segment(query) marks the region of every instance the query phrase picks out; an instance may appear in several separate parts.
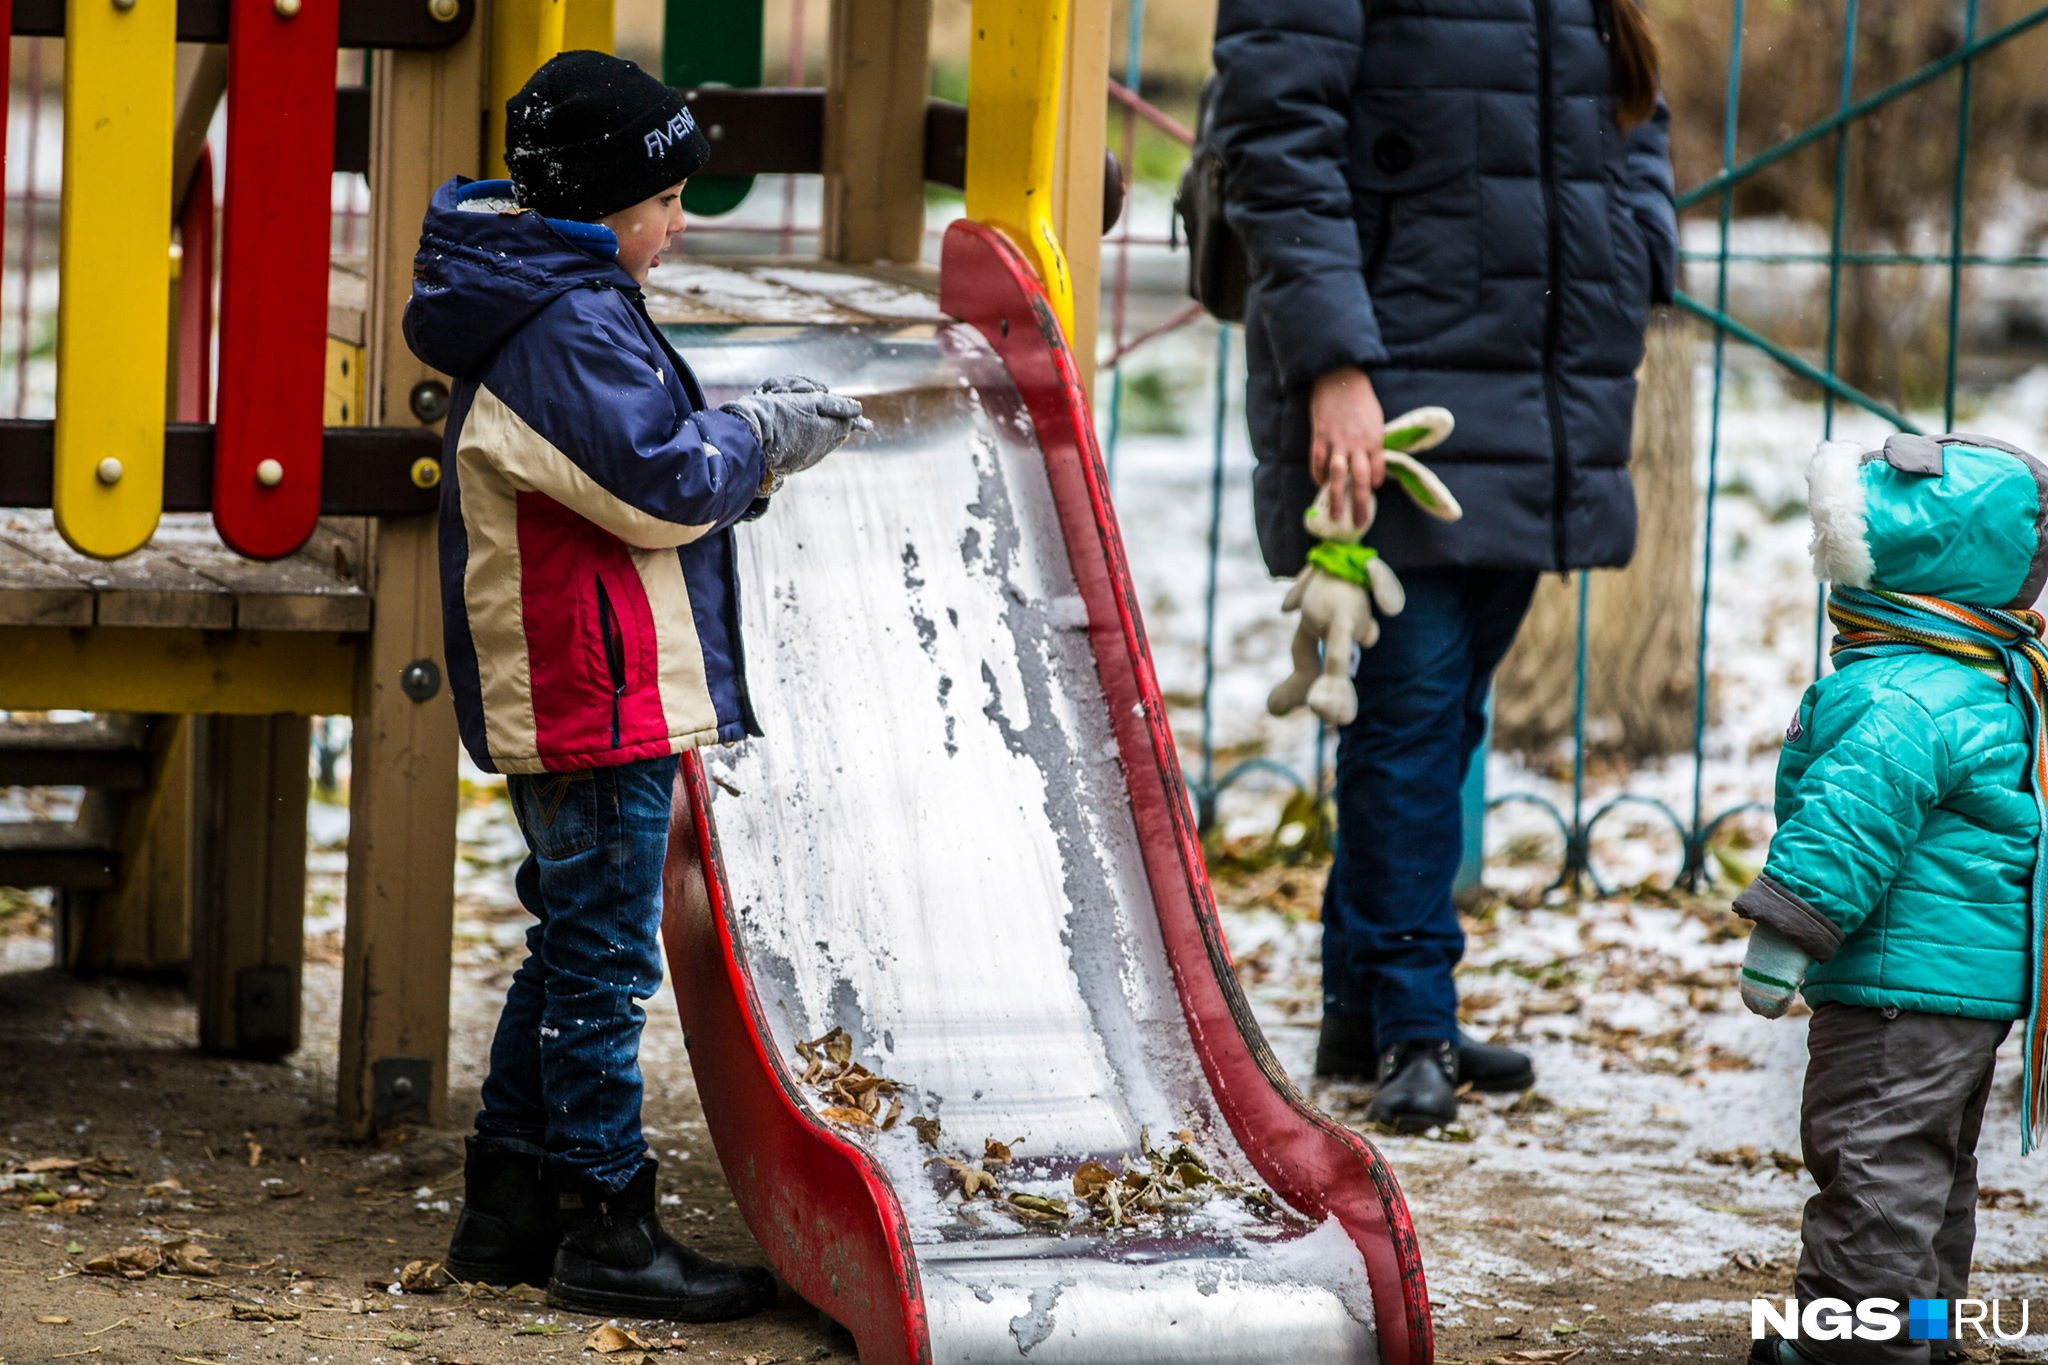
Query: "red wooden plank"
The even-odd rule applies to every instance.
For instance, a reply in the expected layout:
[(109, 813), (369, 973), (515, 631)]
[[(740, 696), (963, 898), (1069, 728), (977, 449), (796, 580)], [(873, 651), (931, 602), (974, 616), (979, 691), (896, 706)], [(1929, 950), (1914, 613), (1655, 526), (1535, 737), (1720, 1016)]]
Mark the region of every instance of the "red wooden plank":
[(333, 131), (339, 0), (232, 0), (229, 53), (227, 175), (222, 211), (220, 378), (214, 473), (214, 519), (225, 543), (251, 558), (276, 558), (292, 553), (311, 535), (319, 515)]

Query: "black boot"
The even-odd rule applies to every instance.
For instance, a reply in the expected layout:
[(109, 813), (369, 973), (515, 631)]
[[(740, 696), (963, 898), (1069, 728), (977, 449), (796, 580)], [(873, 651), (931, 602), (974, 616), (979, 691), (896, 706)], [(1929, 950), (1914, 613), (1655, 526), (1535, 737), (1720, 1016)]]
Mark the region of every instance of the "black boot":
[(711, 1260), (678, 1244), (664, 1231), (656, 1213), (656, 1162), (649, 1158), (625, 1188), (615, 1191), (576, 1176), (558, 1176), (555, 1184), (562, 1237), (548, 1286), (550, 1304), (587, 1313), (701, 1322), (747, 1317), (771, 1305), (777, 1297), (776, 1281), (767, 1270)]
[(1370, 1120), (1402, 1132), (1418, 1132), (1456, 1120), (1459, 1106), (1456, 1093), (1457, 1049), (1451, 1040), (1427, 1039), (1412, 1041), (1387, 1048), (1381, 1053), (1378, 1090), (1367, 1112)]
[(523, 1283), (544, 1288), (552, 1271), (558, 1238), (552, 1203), (544, 1186), (541, 1157), (472, 1138), (465, 1139), (465, 1201), (443, 1263), (445, 1268), (460, 1281), (505, 1285)]
[[(1796, 1347), (1776, 1334), (1770, 1334), (1753, 1343), (1746, 1365), (1792, 1365), (1796, 1362), (1810, 1362), (1811, 1358), (1798, 1351)], [(1936, 1356), (1937, 1362), (1945, 1358)]]
[(1476, 1042), (1461, 1036), (1458, 1047), (1457, 1083), (1461, 1085), (1468, 1084), (1476, 1091), (1484, 1093), (1514, 1093), (1531, 1089), (1535, 1079), (1532, 1062), (1526, 1054), (1506, 1047)]
[(1326, 1079), (1357, 1082), (1371, 1082), (1376, 1078), (1378, 1061), (1372, 1016), (1340, 1013), (1325, 1009), (1320, 1028), (1314, 1065), (1315, 1074)]

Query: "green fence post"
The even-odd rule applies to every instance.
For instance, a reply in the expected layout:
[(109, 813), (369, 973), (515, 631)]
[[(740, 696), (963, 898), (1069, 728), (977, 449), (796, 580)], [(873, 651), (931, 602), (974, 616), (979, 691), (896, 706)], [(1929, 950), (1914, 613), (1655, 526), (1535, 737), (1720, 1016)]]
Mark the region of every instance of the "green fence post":
[(1485, 857), (1485, 820), (1487, 808), (1486, 768), (1489, 755), (1493, 706), (1490, 693), (1487, 704), (1487, 725), (1471, 763), (1461, 794), (1462, 828), (1462, 855), (1454, 886), (1454, 895), (1460, 899), (1482, 888)]

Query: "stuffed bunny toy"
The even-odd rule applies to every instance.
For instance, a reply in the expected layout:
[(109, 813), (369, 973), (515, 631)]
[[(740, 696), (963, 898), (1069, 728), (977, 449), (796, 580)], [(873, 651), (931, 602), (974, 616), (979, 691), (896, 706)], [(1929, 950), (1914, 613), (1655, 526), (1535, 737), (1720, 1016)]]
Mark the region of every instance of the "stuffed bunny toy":
[[(1332, 485), (1322, 492), (1306, 513), (1306, 526), (1321, 542), (1309, 554), (1309, 563), (1283, 600), (1282, 611), (1301, 613), (1292, 645), (1293, 673), (1270, 692), (1267, 709), (1275, 716), (1284, 716), (1305, 703), (1330, 726), (1342, 728), (1356, 719), (1359, 703), (1350, 675), (1353, 646), (1372, 648), (1381, 632), (1373, 610), (1396, 616), (1405, 606), (1405, 592), (1393, 569), (1362, 541), (1376, 514), (1377, 500), (1370, 502), (1365, 526), (1351, 525), (1349, 507), (1333, 513)], [(1386, 472), (1426, 513), (1444, 520), (1457, 520), (1463, 512), (1452, 493), (1413, 455), (1442, 443), (1454, 426), (1452, 415), (1440, 406), (1415, 409), (1387, 424), (1384, 441)]]

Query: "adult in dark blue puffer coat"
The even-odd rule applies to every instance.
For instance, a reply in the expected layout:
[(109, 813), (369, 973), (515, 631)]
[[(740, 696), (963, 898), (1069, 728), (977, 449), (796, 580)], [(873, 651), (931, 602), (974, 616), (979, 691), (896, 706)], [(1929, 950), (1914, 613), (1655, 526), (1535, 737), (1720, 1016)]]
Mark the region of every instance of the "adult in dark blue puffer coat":
[(1516, 1090), (1534, 1079), (1526, 1057), (1460, 1039), (1452, 971), (1465, 946), (1450, 895), (1461, 852), (1460, 786), (1482, 733), (1489, 680), (1523, 619), (1539, 572), (1624, 565), (1633, 553), (1636, 520), (1627, 464), (1638, 365), (1650, 306), (1672, 296), (1676, 235), (1665, 109), (1656, 92), (1656, 48), (1635, 0), (1219, 0), (1211, 129), (1227, 161), (1229, 220), (1253, 259), (1246, 334), (1255, 503), (1263, 555), (1274, 574), (1298, 574), (1311, 543), (1302, 515), (1325, 481), (1362, 502), (1380, 480), (1382, 415), (1437, 403), (1455, 412), (1457, 431), (1429, 459), (1466, 510), (1461, 522), (1435, 522), (1398, 495), (1382, 501), (1370, 540), (1402, 575), (1409, 601), (1356, 668), (1361, 717), (1340, 735), (1337, 770), (1340, 847), (1324, 902), (1325, 1017), (1318, 1072), (1377, 1078), (1374, 1118), (1411, 1129), (1454, 1117), (1456, 1084)]

